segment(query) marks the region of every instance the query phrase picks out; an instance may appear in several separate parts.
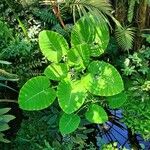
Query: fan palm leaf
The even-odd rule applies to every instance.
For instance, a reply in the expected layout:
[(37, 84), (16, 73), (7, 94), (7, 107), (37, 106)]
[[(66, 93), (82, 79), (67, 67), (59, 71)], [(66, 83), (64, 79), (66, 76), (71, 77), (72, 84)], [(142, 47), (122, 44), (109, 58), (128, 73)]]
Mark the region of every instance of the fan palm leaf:
[(115, 33), (116, 38), (117, 42), (120, 47), (121, 48), (128, 51), (128, 50), (132, 49), (134, 37), (134, 34), (135, 28), (131, 27), (127, 27), (117, 26)]
[(54, 3), (56, 4), (56, 3), (60, 4), (58, 3), (64, 3), (66, 8), (70, 7), (71, 9), (72, 15), (73, 13), (73, 17), (74, 23), (78, 14), (80, 17), (84, 15), (88, 12), (94, 12), (98, 11), (100, 15), (102, 15), (104, 17), (103, 15), (111, 15), (112, 8), (110, 3), (108, 2), (110, 1), (104, 0), (54, 0), (56, 1), (52, 0), (43, 0), (42, 2), (47, 5)]

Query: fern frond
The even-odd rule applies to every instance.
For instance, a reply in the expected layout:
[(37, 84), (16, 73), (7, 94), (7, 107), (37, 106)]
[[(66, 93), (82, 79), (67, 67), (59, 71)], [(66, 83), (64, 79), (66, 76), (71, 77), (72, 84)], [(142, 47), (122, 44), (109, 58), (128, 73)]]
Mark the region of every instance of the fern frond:
[(9, 38), (14, 39), (12, 33), (12, 32), (9, 28), (6, 23), (0, 20), (0, 40), (2, 38), (6, 40), (6, 42)]
[(72, 25), (70, 24), (66, 24), (65, 29), (63, 29), (59, 24), (55, 24), (57, 25), (53, 26), (52, 30), (57, 32), (64, 36), (65, 38), (65, 39), (69, 40), (70, 39), (70, 35), (72, 27)]
[(33, 12), (33, 14), (37, 17), (38, 17), (43, 21), (52, 25), (54, 25), (58, 23), (58, 21), (55, 16), (52, 12), (53, 11), (51, 11), (48, 9), (42, 9), (38, 10), (40, 9), (35, 9)]
[(135, 31), (135, 28), (132, 27), (132, 28), (127, 27), (117, 26), (115, 33), (116, 39), (119, 46), (123, 49), (128, 51), (128, 50), (132, 49), (135, 32), (134, 34)]

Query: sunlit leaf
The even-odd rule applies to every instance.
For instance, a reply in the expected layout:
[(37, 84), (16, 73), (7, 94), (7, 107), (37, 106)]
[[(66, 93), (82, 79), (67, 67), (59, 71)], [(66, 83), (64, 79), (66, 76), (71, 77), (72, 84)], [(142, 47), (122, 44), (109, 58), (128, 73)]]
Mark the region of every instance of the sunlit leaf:
[(66, 77), (68, 72), (68, 69), (66, 64), (60, 63), (58, 64), (54, 63), (50, 65), (45, 69), (44, 73), (49, 79), (54, 80), (60, 80)]
[(37, 76), (39, 77), (34, 77), (27, 81), (21, 89), (19, 95), (19, 104), (20, 108), (24, 109), (25, 110), (40, 110), (46, 108), (52, 104), (56, 97), (55, 89), (54, 91), (51, 87), (50, 89), (50, 83), (48, 78), (43, 76)]
[(68, 62), (70, 66), (74, 66), (79, 69), (82, 69), (80, 68), (84, 69), (89, 64), (90, 60), (90, 51), (89, 51), (90, 49), (88, 45), (86, 44), (82, 44), (78, 45), (74, 47), (69, 51), (67, 55), (68, 57)]
[(85, 76), (84, 83), (86, 86), (87, 90), (89, 90), (92, 94), (102, 96), (112, 96), (117, 94), (124, 90), (124, 87), (122, 79), (119, 73), (112, 65), (102, 61), (94, 61), (89, 65), (88, 69), (89, 73), (86, 77)]
[(83, 86), (80, 81), (72, 82), (73, 81), (64, 80), (63, 81), (62, 80), (58, 86), (58, 101), (60, 106), (65, 113), (70, 114), (74, 112), (80, 108), (83, 104), (85, 100), (86, 96), (86, 90)]
[(63, 36), (57, 33), (52, 31), (45, 30), (41, 32), (40, 31), (39, 38), (39, 45), (42, 52), (49, 61), (54, 62), (60, 62), (60, 61), (64, 55), (66, 55), (68, 48), (68, 44), (66, 40), (65, 40)]
[(82, 17), (75, 25), (73, 28), (71, 36), (71, 42), (72, 46), (78, 45), (82, 43), (88, 43), (90, 45), (91, 51), (91, 55), (94, 56), (99, 56), (104, 52), (107, 47), (109, 40), (109, 32), (106, 21), (105, 21), (101, 18), (95, 17), (94, 15), (88, 14), (88, 18), (87, 16)]
[(96, 104), (91, 104), (88, 109), (85, 115), (86, 115), (87, 120), (91, 122), (92, 123), (102, 124), (103, 123), (107, 121), (108, 121), (108, 117), (107, 114), (104, 109), (100, 106)]
[(63, 114), (61, 118), (60, 119), (59, 125), (59, 129), (62, 135), (63, 134), (68, 134), (74, 132), (78, 127), (80, 123), (80, 117), (78, 115), (74, 114), (68, 114), (70, 115), (66, 114)]

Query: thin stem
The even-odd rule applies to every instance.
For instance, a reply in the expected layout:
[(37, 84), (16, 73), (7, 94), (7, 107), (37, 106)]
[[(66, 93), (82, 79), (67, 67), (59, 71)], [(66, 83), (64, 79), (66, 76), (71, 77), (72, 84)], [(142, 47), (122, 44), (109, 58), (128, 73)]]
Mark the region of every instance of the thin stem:
[(0, 103), (3, 102), (15, 103), (19, 103), (15, 100), (5, 99), (0, 99)]
[(63, 28), (65, 29), (65, 25), (63, 20), (61, 16), (61, 12), (60, 11), (58, 3), (57, 5), (56, 2), (54, 2), (50, 1), (54, 14), (58, 19)]

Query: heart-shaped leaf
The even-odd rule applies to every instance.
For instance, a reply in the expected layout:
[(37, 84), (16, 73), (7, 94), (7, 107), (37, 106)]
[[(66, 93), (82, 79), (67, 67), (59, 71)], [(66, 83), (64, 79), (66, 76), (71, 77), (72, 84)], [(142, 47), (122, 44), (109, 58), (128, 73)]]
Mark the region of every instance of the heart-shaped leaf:
[(105, 49), (106, 49), (109, 42), (109, 30), (106, 22), (103, 18), (99, 18), (93, 15), (89, 14), (88, 13), (88, 18), (86, 15), (83, 17), (74, 25), (71, 36), (71, 43), (73, 47), (76, 45), (83, 43), (88, 43), (91, 47), (91, 55), (94, 56), (100, 56), (103, 52), (104, 54)]
[(78, 127), (80, 123), (80, 117), (78, 115), (74, 114), (68, 114), (70, 115), (66, 114), (63, 114), (61, 118), (60, 119), (59, 125), (59, 129), (62, 135), (63, 134), (68, 134), (74, 132)]
[(100, 106), (96, 104), (91, 104), (88, 109), (85, 115), (86, 115), (87, 120), (88, 120), (92, 123), (102, 124), (103, 123), (107, 121), (108, 121), (108, 117), (107, 114), (104, 109)]
[(67, 65), (62, 63), (60, 63), (58, 64), (54, 63), (50, 65), (45, 69), (44, 73), (49, 79), (54, 80), (58, 80), (58, 81), (63, 79), (67, 76), (68, 70)]
[(42, 52), (48, 60), (52, 62), (56, 62), (58, 63), (62, 58), (62, 56), (66, 55), (67, 51), (69, 48), (68, 49), (68, 44), (66, 40), (65, 40), (63, 36), (57, 33), (52, 31), (45, 30), (41, 32), (40, 31), (39, 38), (39, 45)]
[(118, 94), (113, 96), (107, 97), (106, 98), (108, 102), (110, 107), (113, 109), (119, 108), (120, 107), (125, 103), (127, 99), (127, 95), (123, 92), (122, 92)]
[(68, 80), (63, 80), (63, 82), (62, 80), (58, 86), (57, 95), (58, 93), (58, 101), (60, 106), (65, 113), (70, 114), (78, 110), (83, 104), (85, 100), (86, 96), (86, 91), (84, 87), (83, 86), (80, 81), (73, 82)]
[(37, 76), (39, 77), (34, 77), (26, 82), (24, 86), (21, 89), (19, 95), (19, 104), (20, 108), (24, 109), (25, 110), (40, 110), (46, 108), (52, 104), (56, 97), (56, 93), (54, 89), (50, 88), (50, 83), (48, 78), (43, 76)]
[(83, 69), (88, 65), (90, 60), (90, 56), (89, 45), (85, 44), (82, 44), (78, 45), (74, 47), (69, 51), (67, 55), (68, 57), (68, 63), (70, 66), (74, 66), (78, 69)]
[(89, 65), (88, 69), (89, 73), (86, 78), (87, 88), (92, 94), (102, 96), (112, 96), (117, 94), (123, 91), (124, 89), (124, 87), (122, 79), (118, 71), (112, 65), (102, 61), (94, 61)]

